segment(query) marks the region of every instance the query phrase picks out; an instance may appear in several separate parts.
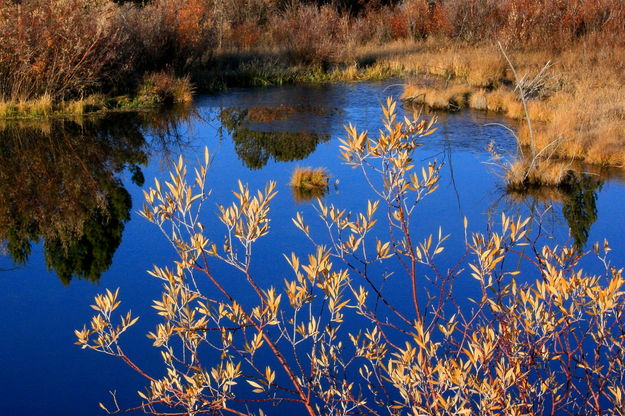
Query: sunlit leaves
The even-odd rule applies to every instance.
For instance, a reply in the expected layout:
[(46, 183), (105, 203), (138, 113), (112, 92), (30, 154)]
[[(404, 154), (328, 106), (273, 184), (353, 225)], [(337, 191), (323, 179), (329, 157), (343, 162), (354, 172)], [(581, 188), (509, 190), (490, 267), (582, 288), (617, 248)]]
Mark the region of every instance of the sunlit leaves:
[[(412, 156), (421, 139), (434, 132), (433, 121), (398, 119), (396, 103), (389, 99), (383, 108), (384, 126), (376, 137), (347, 125), (347, 138), (341, 141), (341, 155), (348, 164), (363, 170), (365, 181), (379, 197), (351, 212), (320, 200), (313, 206), (319, 216), (308, 223), (298, 212), (292, 222), (308, 238), (313, 248), (293, 247), (293, 252), (283, 256), (290, 269), (288, 276), (276, 276), (279, 288), (257, 283), (251, 261), (253, 243), (269, 233), (270, 202), (275, 195), (275, 182), (256, 192), (239, 181), (232, 204), (219, 206), (218, 217), (227, 232), (211, 238), (198, 220), (201, 203), (210, 195), (204, 188), (209, 155), (204, 153), (204, 167), (195, 170), (194, 184), (188, 184), (185, 163), (179, 158), (168, 181), (147, 191), (143, 216), (158, 225), (178, 252), (179, 258), (171, 267), (154, 267), (147, 273), (162, 283), (162, 292), (152, 305), (160, 321), (147, 336), (161, 353), (164, 370), (157, 379), (148, 375), (149, 387), (139, 394), (146, 412), (158, 414), (158, 406), (178, 409), (180, 414), (246, 414), (257, 411), (253, 403), (281, 403), (286, 400), (302, 406), (302, 412), (343, 416), (353, 414), (476, 415), (485, 416), (574, 413), (595, 414), (604, 403), (615, 416), (623, 406), (625, 283), (621, 270), (612, 266), (607, 257), (610, 249), (607, 243), (593, 247), (596, 257), (605, 268), (601, 275), (588, 275), (579, 265), (584, 255), (570, 247), (538, 247), (531, 239), (531, 219), (503, 215), (484, 232), (471, 233), (465, 218), (462, 240), (467, 250), (457, 263), (450, 262), (447, 247), (449, 237), (440, 229), (432, 235), (421, 235), (419, 225), (429, 219), (416, 213), (417, 204), (438, 187), (440, 166), (434, 162), (419, 168)], [(112, 316), (119, 308), (118, 292), (107, 291), (94, 299), (95, 317), (75, 333), (78, 345), (121, 357), (140, 373), (118, 344), (119, 335), (137, 321), (129, 313), (121, 316), (121, 325), (113, 325)], [(211, 262), (221, 261), (235, 267), (225, 273)], [(326, 228), (320, 240), (314, 222)], [(266, 258), (256, 264), (260, 269), (275, 258)], [(470, 305), (463, 301), (470, 291)]]
[(75, 330), (74, 333), (77, 339), (76, 344), (81, 346), (82, 349), (89, 348), (113, 355), (117, 354), (117, 342), (121, 334), (136, 323), (139, 318), (132, 316), (131, 311), (125, 314), (120, 316), (120, 324), (116, 325), (112, 324), (112, 315), (122, 302), (118, 300), (119, 288), (114, 293), (107, 289), (104, 294), (99, 294), (94, 298), (95, 304), (90, 306), (98, 313), (91, 318), (88, 328), (86, 324), (81, 330)]

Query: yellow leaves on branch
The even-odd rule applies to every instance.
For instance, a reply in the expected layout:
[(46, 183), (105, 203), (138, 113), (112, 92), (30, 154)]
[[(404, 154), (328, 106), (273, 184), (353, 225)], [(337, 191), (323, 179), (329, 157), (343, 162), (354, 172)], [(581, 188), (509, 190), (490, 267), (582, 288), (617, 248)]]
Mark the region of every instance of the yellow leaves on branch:
[(275, 188), (277, 183), (271, 180), (266, 186), (263, 193), (259, 190), (255, 196), (251, 196), (248, 186), (239, 181), (238, 183), (239, 191), (233, 193), (238, 201), (232, 203), (229, 207), (219, 206), (220, 213), (219, 218), (226, 226), (229, 230), (233, 230), (235, 235), (242, 243), (247, 244), (252, 242), (268, 233), (269, 225), (269, 203), (276, 195)]
[[(115, 353), (113, 348), (117, 343), (119, 336), (138, 321), (139, 317), (133, 317), (130, 311), (120, 317), (120, 324), (114, 326), (111, 321), (111, 314), (118, 308), (121, 303), (118, 299), (119, 289), (112, 293), (108, 288), (105, 293), (96, 295), (94, 299), (95, 304), (90, 306), (98, 313), (92, 317), (89, 327), (85, 326), (80, 330), (75, 330), (74, 333), (77, 339), (76, 345), (80, 345), (83, 349), (88, 348), (111, 354)], [(91, 339), (91, 335), (95, 335), (95, 339)]]
[[(577, 267), (582, 255), (567, 247), (546, 247), (523, 251), (529, 240), (529, 218), (515, 218), (502, 214), (499, 229), (469, 234), (466, 218), (464, 226), (467, 259), (445, 272), (435, 263), (448, 237), (441, 230), (420, 240), (410, 237), (415, 204), (438, 187), (440, 165), (431, 163), (417, 171), (410, 153), (420, 145), (420, 139), (434, 133), (433, 120), (398, 120), (396, 103), (389, 99), (383, 108), (384, 126), (377, 137), (347, 125), (347, 138), (341, 141), (341, 154), (347, 164), (364, 169), (365, 179), (380, 198), (367, 202), (362, 212), (351, 212), (320, 200), (314, 207), (329, 236), (320, 244), (299, 212), (292, 221), (315, 246), (308, 254), (283, 256), (294, 274), (283, 282), (288, 304), (283, 302), (280, 290), (255, 284), (249, 264), (252, 243), (269, 232), (269, 208), (277, 187), (274, 181), (255, 193), (239, 180), (232, 204), (219, 207), (219, 220), (227, 227), (223, 255), (205, 234), (194, 210), (208, 195), (204, 182), (209, 158), (206, 150), (203, 167), (195, 170), (195, 183), (187, 183), (187, 168), (179, 158), (168, 181), (147, 191), (142, 215), (160, 227), (167, 221), (173, 231), (167, 234), (181, 256), (173, 269), (155, 267), (148, 273), (163, 282), (163, 293), (152, 305), (162, 320), (148, 336), (161, 351), (166, 376), (151, 382), (147, 394), (139, 393), (146, 403), (178, 404), (194, 411), (201, 407), (219, 412), (236, 401), (238, 380), (254, 393), (264, 395), (256, 400), (279, 403), (283, 395), (294, 402), (318, 406), (329, 414), (365, 414), (468, 415), (527, 414), (532, 407), (566, 398), (572, 403), (580, 398), (573, 397), (584, 389), (584, 373), (592, 386), (605, 383), (601, 398), (622, 409), (625, 392), (617, 380), (623, 369), (621, 327), (625, 281), (621, 270), (610, 266), (606, 256), (610, 247), (596, 245), (595, 252), (606, 268), (602, 276), (589, 276)], [(96, 296), (93, 308), (97, 313), (88, 324), (75, 332), (78, 345), (113, 355), (120, 354), (117, 342), (120, 334), (137, 321), (128, 312), (115, 327), (110, 317), (119, 307), (118, 291), (108, 291)], [(203, 253), (234, 266), (245, 275), (244, 281), (259, 295), (256, 304), (237, 291), (223, 289)], [(412, 280), (415, 297), (428, 301), (423, 305), (406, 305), (404, 288), (384, 290), (389, 274), (379, 275), (390, 258), (405, 266), (391, 269), (396, 275), (405, 272), (411, 279), (395, 279), (390, 285)], [(469, 309), (457, 300), (458, 292), (452, 285), (465, 272), (478, 281), (478, 298)], [(533, 250), (536, 281), (516, 283), (521, 267), (505, 258), (528, 259)], [(210, 292), (190, 278), (203, 271), (214, 285)], [(215, 366), (203, 368), (199, 351), (212, 350)], [(387, 214), (382, 223), (389, 226), (389, 234), (380, 233), (378, 210)], [(583, 349), (594, 342), (598, 358), (594, 363)], [(565, 381), (572, 366), (581, 376), (571, 377), (572, 389)], [(357, 395), (368, 389), (378, 402)], [(237, 257), (239, 242), (246, 258)], [(359, 329), (349, 332), (346, 321)], [(584, 343), (569, 346), (577, 338)], [(540, 373), (539, 383), (531, 380)]]

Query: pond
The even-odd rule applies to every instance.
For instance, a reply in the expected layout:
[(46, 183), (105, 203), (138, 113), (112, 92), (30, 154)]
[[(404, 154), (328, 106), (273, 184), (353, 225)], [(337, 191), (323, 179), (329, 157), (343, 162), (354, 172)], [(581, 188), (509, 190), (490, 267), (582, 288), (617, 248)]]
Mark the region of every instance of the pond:
[[(381, 105), (389, 95), (399, 96), (402, 87), (389, 82), (233, 90), (222, 94), (198, 97), (192, 108), (178, 109), (160, 114), (115, 114), (95, 120), (1, 123), (0, 128), (0, 329), (0, 358), (2, 365), (0, 415), (100, 415), (99, 402), (111, 403), (110, 390), (123, 408), (138, 404), (136, 392), (144, 386), (143, 380), (119, 360), (76, 347), (74, 331), (90, 318), (93, 295), (119, 286), (123, 310), (130, 309), (142, 318), (125, 338), (126, 352), (148, 369), (156, 365), (160, 357), (145, 335), (157, 323), (150, 303), (160, 294), (160, 283), (145, 273), (152, 265), (169, 266), (176, 254), (157, 228), (136, 214), (143, 204), (143, 190), (154, 183), (154, 178), (166, 179), (172, 162), (180, 154), (192, 163), (200, 158), (206, 145), (213, 158), (207, 181), (213, 193), (204, 209), (202, 222), (217, 242), (225, 230), (216, 218), (217, 204), (230, 204), (239, 179), (260, 190), (269, 180), (276, 180), (278, 193), (271, 206), (271, 232), (256, 245), (254, 269), (262, 285), (281, 287), (290, 270), (281, 253), (307, 253), (311, 246), (290, 220), (300, 211), (306, 218), (314, 217), (314, 198), (293, 191), (288, 184), (293, 170), (299, 166), (324, 167), (331, 174), (330, 187), (321, 198), (342, 208), (361, 211), (373, 196), (359, 172), (340, 162), (338, 148), (347, 122), (375, 133), (381, 126)], [(592, 171), (586, 180), (566, 192), (543, 190), (523, 195), (506, 193), (500, 168), (493, 166), (488, 148), (494, 145), (501, 154), (514, 154), (515, 144), (502, 119), (484, 113), (464, 112), (438, 115), (438, 130), (416, 152), (415, 161), (422, 166), (435, 159), (443, 163), (439, 189), (420, 204), (415, 229), (420, 238), (441, 230), (451, 235), (446, 244), (447, 256), (441, 267), (451, 266), (464, 252), (464, 217), (472, 230), (485, 230), (489, 222), (496, 222), (503, 211), (511, 215), (533, 215), (541, 224), (542, 241), (560, 245), (568, 242), (582, 249), (606, 238), (612, 243), (614, 263), (622, 265), (625, 258), (625, 218), (622, 214), (625, 191), (623, 171)], [(459, 288), (470, 292), (469, 282), (458, 281)], [(233, 272), (225, 267), (217, 271), (227, 276)]]

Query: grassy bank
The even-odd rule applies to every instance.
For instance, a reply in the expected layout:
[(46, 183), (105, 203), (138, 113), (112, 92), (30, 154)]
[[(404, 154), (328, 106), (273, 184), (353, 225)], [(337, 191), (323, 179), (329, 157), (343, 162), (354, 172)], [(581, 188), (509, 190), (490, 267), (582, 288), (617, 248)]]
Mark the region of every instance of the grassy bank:
[(509, 0), (500, 1), (464, 0), (433, 1), (423, 0), (350, 1), (214, 0), (151, 0), (146, 1), (28, 0), (19, 2), (0, 1), (0, 100), (5, 113), (46, 114), (53, 107), (97, 94), (113, 97), (127, 95), (134, 98), (147, 74), (165, 71), (180, 77), (189, 77), (201, 92), (232, 86), (280, 85), (288, 83), (378, 79), (404, 73), (389, 58), (405, 52), (403, 44), (422, 50), (432, 43), (459, 45), (493, 44), (496, 39), (512, 49), (561, 50), (576, 42), (590, 39), (603, 44), (623, 44), (625, 5), (616, 0), (580, 2)]
[[(402, 0), (377, 2), (325, 1), (232, 0), (227, 2), (210, 0), (152, 0), (147, 2), (71, 0), (30, 0), (21, 2), (0, 2), (0, 101), (0, 117), (36, 117), (157, 107), (177, 101), (190, 102), (192, 90), (204, 92), (228, 88), (341, 81), (377, 80), (392, 77), (408, 77), (404, 98), (434, 109), (455, 111), (467, 107), (500, 113), (516, 119), (524, 119), (524, 110), (512, 87), (514, 83), (508, 66), (495, 44), (501, 42), (521, 74), (537, 75), (548, 61), (554, 64), (542, 73), (541, 84), (530, 92), (529, 115), (535, 124), (534, 139), (537, 152), (554, 157), (581, 159), (594, 164), (625, 166), (625, 92), (621, 82), (625, 77), (625, 3), (615, 0), (580, 1), (474, 0)], [(528, 144), (530, 136), (522, 124), (519, 134), (521, 144)]]
[[(560, 51), (516, 51), (512, 53), (512, 61), (518, 73), (526, 75), (526, 81), (541, 73), (541, 82), (529, 96), (528, 111), (533, 127), (536, 150), (546, 156), (584, 160), (589, 163), (604, 165), (625, 166), (625, 86), (621, 83), (625, 76), (625, 48), (615, 46), (598, 45), (594, 42), (581, 42)], [(499, 113), (512, 118), (521, 120), (525, 118), (523, 106), (514, 87), (514, 77), (500, 51), (494, 45), (490, 47), (464, 47), (452, 46), (447, 48), (426, 50), (409, 55), (396, 64), (414, 71), (415, 75), (409, 81), (403, 93), (403, 99), (435, 109), (452, 111), (467, 107)], [(518, 136), (522, 145), (529, 145), (530, 139), (527, 123), (520, 123)], [(546, 62), (552, 62), (544, 72)]]
[(155, 110), (173, 105), (186, 104), (192, 102), (194, 89), (188, 77), (180, 78), (166, 72), (148, 73), (133, 93), (129, 94), (111, 96), (95, 93), (83, 98), (63, 100), (54, 100), (50, 94), (45, 94), (38, 98), (4, 101), (0, 101), (0, 119), (40, 118), (78, 116), (117, 111)]

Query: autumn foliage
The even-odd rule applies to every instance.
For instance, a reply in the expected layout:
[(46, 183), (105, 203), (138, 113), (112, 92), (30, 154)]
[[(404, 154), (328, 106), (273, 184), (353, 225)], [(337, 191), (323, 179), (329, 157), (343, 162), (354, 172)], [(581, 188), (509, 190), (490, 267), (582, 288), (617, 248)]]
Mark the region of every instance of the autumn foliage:
[(575, 1), (557, 0), (450, 0), (446, 1), (410, 0), (387, 2), (325, 2), (266, 0), (153, 0), (145, 2), (126, 2), (79, 0), (27, 0), (19, 2), (1, 0), (0, 8), (0, 100), (34, 99), (47, 94), (55, 100), (84, 95), (90, 92), (127, 89), (143, 77), (145, 71), (173, 70), (184, 76), (198, 68), (210, 68), (219, 53), (236, 54), (252, 52), (266, 57), (270, 56), (289, 65), (329, 65), (349, 63), (354, 59), (354, 49), (363, 45), (382, 44), (395, 40), (419, 41), (430, 38), (472, 43), (501, 41), (506, 47), (547, 50), (564, 48), (581, 39), (596, 41), (598, 45), (620, 43), (624, 37), (625, 5), (617, 0)]
[[(206, 149), (203, 163), (191, 173), (181, 157), (172, 169), (171, 180), (147, 190), (141, 215), (162, 230), (178, 253), (171, 267), (155, 267), (148, 273), (163, 284), (153, 306), (160, 319), (148, 336), (163, 358), (160, 370), (141, 368), (125, 351), (120, 336), (137, 321), (129, 312), (118, 315), (120, 293), (109, 291), (96, 297), (91, 322), (74, 332), (79, 346), (120, 358), (145, 378), (146, 387), (138, 392), (139, 408), (150, 414), (264, 415), (268, 412), (315, 415), (533, 416), (562, 414), (622, 416), (625, 403), (625, 344), (625, 282), (623, 270), (611, 264), (609, 244), (595, 244), (592, 255), (598, 263), (595, 275), (582, 269), (582, 254), (574, 248), (542, 245), (530, 227), (530, 220), (503, 215), (481, 232), (465, 222), (462, 251), (456, 260), (447, 250), (449, 237), (442, 232), (421, 236), (421, 203), (439, 187), (439, 165), (433, 161), (418, 169), (412, 154), (435, 129), (433, 121), (401, 119), (391, 98), (383, 107), (383, 127), (376, 136), (349, 124), (340, 145), (341, 159), (360, 170), (376, 198), (362, 202), (362, 209), (353, 212), (320, 199), (316, 204), (316, 215), (295, 214), (292, 224), (311, 241), (309, 247), (293, 247), (294, 251), (252, 261), (256, 242), (271, 232), (271, 203), (278, 189), (274, 181), (255, 192), (240, 181), (232, 202), (219, 206), (217, 215), (224, 228), (205, 227), (197, 220), (210, 195), (206, 181), (209, 156)], [(286, 278), (262, 279), (263, 263), (281, 258), (293, 269)], [(109, 411), (121, 411), (112, 402)]]

